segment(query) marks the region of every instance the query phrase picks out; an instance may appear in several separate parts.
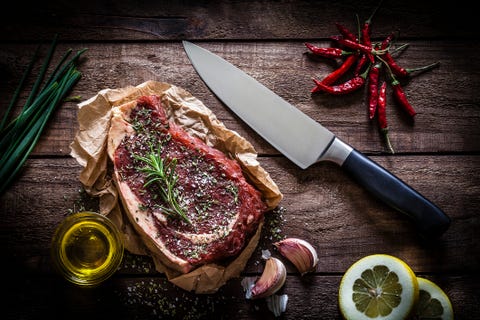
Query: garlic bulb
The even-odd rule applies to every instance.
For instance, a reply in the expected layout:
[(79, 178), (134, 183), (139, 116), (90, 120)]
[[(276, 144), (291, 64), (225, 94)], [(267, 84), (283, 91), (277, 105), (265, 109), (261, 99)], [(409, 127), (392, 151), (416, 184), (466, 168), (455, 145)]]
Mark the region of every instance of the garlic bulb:
[(311, 244), (304, 240), (296, 238), (287, 238), (278, 242), (274, 243), (274, 245), (279, 251), (283, 256), (293, 263), (300, 273), (302, 275), (315, 270), (315, 268), (318, 263), (318, 257), (317, 253), (315, 249)]

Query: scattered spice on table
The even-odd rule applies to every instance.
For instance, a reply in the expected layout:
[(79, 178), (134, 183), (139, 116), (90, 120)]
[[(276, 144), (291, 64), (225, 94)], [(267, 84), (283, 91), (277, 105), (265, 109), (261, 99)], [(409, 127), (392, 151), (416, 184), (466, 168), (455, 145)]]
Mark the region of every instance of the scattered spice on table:
[[(350, 94), (368, 84), (368, 115), (370, 120), (378, 118), (379, 131), (384, 138), (388, 151), (393, 154), (393, 149), (386, 133), (388, 132), (386, 114), (386, 97), (379, 94), (386, 95), (388, 83), (391, 87), (391, 92), (397, 105), (406, 111), (409, 117), (413, 119), (417, 113), (407, 97), (401, 82), (405, 79), (410, 78), (416, 73), (427, 71), (439, 66), (439, 62), (415, 68), (407, 68), (398, 64), (393, 54), (406, 48), (407, 44), (396, 46), (394, 42), (396, 33), (391, 31), (381, 42), (373, 42), (371, 35), (373, 17), (380, 6), (381, 2), (361, 27), (357, 17), (358, 31), (358, 37), (343, 24), (336, 21), (335, 25), (340, 35), (329, 36), (333, 44), (329, 47), (320, 47), (310, 43), (304, 43), (311, 54), (328, 59), (343, 59), (341, 66), (322, 79), (313, 78), (315, 85), (310, 92), (317, 94), (322, 92), (334, 95)], [(342, 81), (342, 79), (351, 74), (351, 78)]]

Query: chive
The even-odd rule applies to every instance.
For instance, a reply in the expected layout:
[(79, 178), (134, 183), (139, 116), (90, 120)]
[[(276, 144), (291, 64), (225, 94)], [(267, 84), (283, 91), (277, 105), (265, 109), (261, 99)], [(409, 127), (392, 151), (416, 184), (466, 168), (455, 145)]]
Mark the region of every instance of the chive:
[(25, 82), (27, 78), (30, 73), (36, 59), (40, 46), (38, 46), (27, 68), (22, 76), (22, 77), (15, 91), (8, 107), (0, 124), (0, 133), (2, 132), (11, 111), (11, 110), (17, 101), (18, 99), (19, 94), (23, 88)]
[(44, 62), (41, 69), (40, 73), (39, 73), (28, 98), (26, 102), (24, 107), (28, 107), (34, 98), (37, 93), (39, 87), (44, 77), (56, 47), (57, 39), (57, 35), (55, 35), (54, 40), (53, 40), (47, 55), (47, 57)]
[[(60, 87), (51, 97), (54, 101), (49, 100), (48, 108), (45, 113), (40, 116), (37, 121), (33, 122), (31, 130), (27, 132), (27, 136), (23, 139), (21, 144), (15, 150), (14, 154), (10, 159), (12, 163), (2, 166), (0, 177), (12, 170), (10, 175), (5, 182), (1, 182), (0, 193), (3, 193), (3, 184), (8, 185), (23, 165), (31, 151), (32, 151), (38, 140), (49, 118), (55, 107), (63, 96), (66, 94), (79, 78), (81, 74), (77, 73), (68, 78), (64, 79)], [(20, 161), (14, 162), (13, 159), (20, 159)]]
[(39, 89), (42, 83), (56, 47), (56, 43), (57, 37), (55, 36), (39, 74), (19, 115), (11, 122), (5, 126), (11, 107), (15, 104), (26, 77), (29, 73), (35, 59), (29, 65), (14, 95), (7, 111), (1, 123), (0, 130), (1, 134), (0, 141), (0, 194), (2, 194), (20, 171), (31, 152), (36, 145), (49, 119), (58, 105), (65, 99), (70, 91), (81, 77), (81, 73), (76, 69), (76, 64), (80, 56), (86, 49), (79, 51), (70, 61), (66, 61), (71, 52), (71, 49), (64, 55), (40, 90)]
[[(60, 67), (66, 60), (71, 53), (72, 51), (72, 49), (68, 49), (60, 61), (57, 65), (47, 81), (46, 82), (42, 90), (44, 89), (50, 84), (56, 81), (59, 75), (57, 74)], [(67, 65), (68, 67), (68, 64)]]

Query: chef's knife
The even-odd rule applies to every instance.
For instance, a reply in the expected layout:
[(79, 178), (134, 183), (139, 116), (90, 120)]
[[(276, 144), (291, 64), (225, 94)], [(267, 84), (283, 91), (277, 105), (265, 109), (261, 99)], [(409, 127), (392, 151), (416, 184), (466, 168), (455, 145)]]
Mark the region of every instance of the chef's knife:
[(300, 168), (305, 169), (315, 163), (322, 161), (331, 161), (339, 165), (353, 177), (358, 183), (387, 204), (410, 217), (421, 234), (426, 237), (438, 237), (448, 229), (451, 219), (439, 208), (400, 179), (372, 160), (337, 137), (333, 133), (289, 103), (247, 74), (217, 55), (188, 41), (183, 41), (183, 45), (187, 55), (196, 71), (209, 88), (226, 105), (253, 129)]

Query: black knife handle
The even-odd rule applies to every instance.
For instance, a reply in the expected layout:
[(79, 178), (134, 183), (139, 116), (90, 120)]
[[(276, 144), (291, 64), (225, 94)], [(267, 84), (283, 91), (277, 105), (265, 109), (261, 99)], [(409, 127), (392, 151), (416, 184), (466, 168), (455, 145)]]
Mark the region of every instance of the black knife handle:
[(397, 177), (363, 154), (353, 149), (343, 163), (342, 168), (346, 170), (358, 183), (390, 206), (405, 214), (412, 219), (420, 234), (427, 237), (437, 237), (444, 233), (448, 228), (450, 224), (450, 218), (443, 211)]

